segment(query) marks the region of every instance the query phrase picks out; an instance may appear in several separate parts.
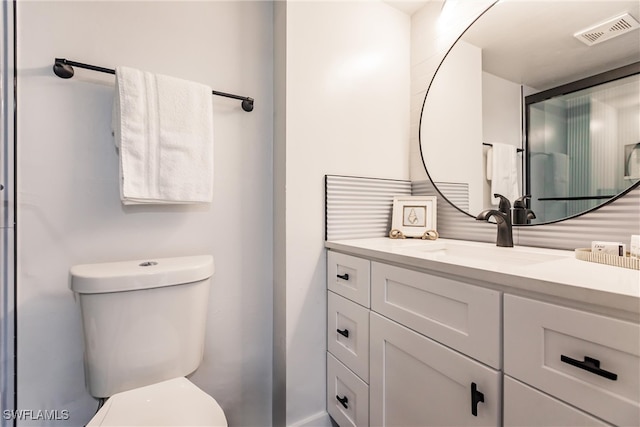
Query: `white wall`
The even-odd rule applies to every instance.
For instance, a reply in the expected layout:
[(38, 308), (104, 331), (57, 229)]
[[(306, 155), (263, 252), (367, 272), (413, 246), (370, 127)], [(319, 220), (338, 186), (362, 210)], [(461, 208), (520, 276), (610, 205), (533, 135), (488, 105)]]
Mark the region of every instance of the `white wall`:
[(483, 167), (483, 139), (482, 53), (481, 49), (461, 40), (452, 51), (448, 54), (430, 88), (428, 101), (424, 106), (421, 124), (421, 139), (425, 164), (431, 177), (435, 182), (462, 183), (468, 184), (469, 196), (468, 204), (470, 212), (480, 212), (483, 208), (483, 185), (485, 181), (485, 175)]
[(483, 140), (487, 142), (499, 142), (514, 145), (518, 147), (522, 147), (521, 140), (521, 131), (522, 127), (521, 118), (521, 109), (522, 99), (520, 85), (487, 72), (482, 72), (482, 93), (490, 96), (483, 96), (482, 102), (483, 122)]
[(286, 144), (276, 140), (276, 146), (285, 147), (276, 156), (286, 160), (285, 193), (275, 208), (276, 217), (287, 216), (284, 231), (287, 245), (276, 269), (284, 267), (286, 272), (275, 284), (282, 305), (286, 305), (286, 319), (280, 319), (286, 330), (276, 344), (275, 353), (286, 358), (286, 372), (278, 375), (286, 378), (286, 424), (317, 425), (326, 420), (325, 384), (326, 344), (326, 263), (324, 246), (324, 207), (323, 178), (326, 173), (402, 179), (408, 179), (410, 20), (407, 15), (379, 1), (353, 2), (290, 2), (283, 13), (286, 35), (285, 57), (286, 91), (285, 100), (286, 122), (276, 109), (276, 124), (281, 117), (283, 127), (280, 134)]
[[(484, 142), (491, 143), (496, 142), (514, 145), (518, 148), (523, 148), (522, 137), (522, 106), (523, 102), (520, 85), (487, 72), (482, 72), (482, 90), (483, 94), (482, 101), (482, 137)], [(493, 204), (494, 199), (491, 193), (491, 183), (485, 176), (483, 188), (483, 206), (487, 207)], [(522, 182), (522, 154), (518, 154), (518, 182)], [(489, 148), (485, 147), (483, 158), (483, 170), (486, 170), (486, 154)]]
[(420, 117), (427, 90), (439, 65), (446, 54), (456, 40), (477, 16), (491, 4), (494, 0), (478, 0), (468, 1), (450, 0), (446, 2), (435, 0), (429, 2), (422, 8), (411, 16), (411, 97), (410, 128), (410, 179), (416, 181), (428, 179), (421, 156), (418, 130), (420, 126)]
[[(18, 403), (21, 409), (68, 409), (72, 418), (50, 424), (79, 426), (87, 422), (96, 409), (96, 403), (84, 390), (81, 325), (78, 306), (69, 288), (69, 267), (81, 263), (213, 253), (217, 264), (211, 293), (204, 361), (191, 380), (217, 399), (227, 414), (230, 425), (263, 426), (271, 423), (272, 267), (272, 47), (273, 22), (271, 2), (83, 2), (18, 2), (18, 259)], [(208, 84), (217, 90), (255, 97), (256, 103), (253, 113), (242, 112), (239, 101), (214, 97), (215, 154), (214, 203), (210, 206), (121, 206), (118, 190), (118, 163), (110, 131), (113, 76), (77, 69), (75, 78), (65, 81), (53, 75), (51, 68), (55, 57), (104, 66), (127, 65)]]

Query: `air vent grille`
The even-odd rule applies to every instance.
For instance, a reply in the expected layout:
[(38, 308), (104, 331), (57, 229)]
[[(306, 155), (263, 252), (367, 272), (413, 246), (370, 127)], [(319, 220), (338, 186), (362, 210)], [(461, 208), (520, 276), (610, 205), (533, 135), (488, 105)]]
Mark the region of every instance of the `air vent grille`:
[(599, 23), (574, 34), (575, 37), (589, 46), (597, 44), (628, 32), (638, 28), (640, 28), (640, 23), (629, 14), (626, 13), (601, 23)]

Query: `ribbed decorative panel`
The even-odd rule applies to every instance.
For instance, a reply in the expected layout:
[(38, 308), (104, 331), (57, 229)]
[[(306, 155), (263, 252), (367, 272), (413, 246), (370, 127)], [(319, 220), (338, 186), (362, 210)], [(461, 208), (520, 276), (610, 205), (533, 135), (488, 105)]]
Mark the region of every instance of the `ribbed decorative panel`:
[(521, 245), (573, 250), (582, 247), (590, 247), (593, 240), (616, 241), (624, 243), (629, 247), (629, 242), (631, 234), (640, 234), (640, 188), (635, 188), (624, 196), (598, 209), (575, 218), (551, 224), (528, 227), (517, 227), (517, 238), (514, 230), (514, 241)]
[(438, 197), (437, 204), (437, 230), (441, 237), (452, 239), (477, 241), (490, 242), (495, 241), (497, 233), (496, 226), (485, 222), (477, 221), (472, 217), (461, 212), (446, 201), (441, 196), (429, 180), (412, 182), (412, 195), (425, 195)]
[[(629, 245), (630, 234), (640, 234), (640, 188), (636, 188), (624, 196), (592, 212), (587, 213), (572, 219), (545, 225), (514, 227), (513, 231), (514, 243), (520, 245), (571, 250), (581, 247), (590, 247), (592, 240), (619, 241)], [(443, 200), (430, 181), (414, 181), (412, 185), (412, 195), (433, 195), (438, 196), (438, 231), (442, 238), (476, 241), (495, 242), (497, 234), (496, 225), (478, 221), (462, 213)]]
[[(495, 242), (497, 233), (496, 225), (480, 221), (459, 211), (444, 200), (430, 181), (400, 181), (381, 179), (327, 175), (326, 180), (326, 239), (330, 240), (387, 236), (390, 227), (393, 197), (397, 195), (422, 195), (438, 197), (437, 205), (438, 213), (437, 223), (440, 236), (444, 238), (488, 242)], [(571, 250), (582, 247), (590, 247), (592, 240), (619, 241), (628, 244), (631, 234), (640, 234), (640, 188), (635, 188), (624, 196), (596, 210), (571, 219), (544, 225), (514, 227), (513, 231), (514, 243), (518, 245)]]
[[(574, 196), (588, 196), (594, 194), (594, 190), (591, 185), (591, 151), (590, 118), (591, 104), (588, 96), (583, 96), (578, 98), (569, 100), (567, 102), (569, 112), (567, 122), (567, 152), (569, 156), (569, 195)], [(573, 215), (588, 209), (591, 202), (587, 200), (570, 201), (567, 205), (567, 215)]]
[(435, 184), (442, 194), (452, 203), (463, 211), (468, 212), (469, 210), (469, 187), (468, 183), (435, 182)]
[(325, 220), (325, 239), (330, 240), (377, 237), (387, 236), (390, 229), (393, 197), (411, 195), (411, 181), (328, 175), (325, 178), (326, 213)]

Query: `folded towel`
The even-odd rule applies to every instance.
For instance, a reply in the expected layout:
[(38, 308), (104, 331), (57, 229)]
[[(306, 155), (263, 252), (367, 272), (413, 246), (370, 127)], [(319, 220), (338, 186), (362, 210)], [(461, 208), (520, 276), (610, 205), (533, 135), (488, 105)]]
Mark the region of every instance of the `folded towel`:
[(115, 141), (120, 157), (120, 188), (122, 204), (162, 203), (166, 204), (211, 202), (213, 193), (213, 129), (211, 88), (205, 85), (166, 76), (158, 75), (126, 67), (116, 67), (116, 90), (114, 102), (113, 126)]
[(520, 197), (520, 186), (518, 178), (518, 167), (517, 148), (511, 144), (493, 143), (492, 148), (490, 153), (491, 157), (491, 200), (494, 205), (499, 205), (500, 198), (493, 198), (493, 194), (500, 194), (507, 198), (513, 203), (514, 200)]

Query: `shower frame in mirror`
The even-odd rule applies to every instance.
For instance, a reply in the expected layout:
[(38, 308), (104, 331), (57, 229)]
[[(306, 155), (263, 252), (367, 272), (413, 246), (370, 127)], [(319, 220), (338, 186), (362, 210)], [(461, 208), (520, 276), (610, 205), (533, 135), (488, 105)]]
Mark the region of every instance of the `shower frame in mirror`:
[[(496, 0), (487, 6), (485, 10), (478, 15), (469, 25), (456, 39), (448, 49), (432, 75), (423, 101), (420, 115), (418, 131), (418, 146), (423, 166), (428, 178), (438, 195), (456, 210), (468, 217), (475, 218), (473, 213), (465, 211), (450, 200), (441, 190), (427, 167), (423, 145), (423, 136), (422, 125), (424, 118), (426, 101), (438, 74), (450, 53), (463, 38), (467, 30), (496, 6), (501, 0)], [(518, 224), (517, 227), (529, 227), (535, 225), (544, 225), (556, 223), (575, 218), (597, 210), (623, 197), (633, 190), (640, 187), (640, 182), (635, 183), (605, 202), (594, 207), (575, 214), (560, 219), (533, 224)], [(522, 134), (522, 142), (524, 147), (526, 138), (524, 126), (525, 118), (521, 116)], [(524, 116), (524, 110), (520, 113)], [(522, 173), (528, 173), (526, 170)]]
[[(525, 97), (525, 124), (524, 147), (525, 175), (525, 194), (535, 196), (532, 191), (531, 164), (531, 146), (530, 142), (531, 124), (531, 109), (533, 105), (566, 95), (570, 95), (580, 91), (597, 87), (609, 83), (640, 74), (640, 61), (608, 71), (530, 95)], [(637, 181), (614, 195), (590, 195), (549, 197), (539, 198), (540, 201), (554, 201), (587, 203), (590, 201), (594, 202), (602, 200), (602, 202), (581, 211), (574, 215), (565, 215), (560, 219), (541, 222), (545, 223), (551, 223), (578, 216), (584, 213), (589, 212), (619, 197), (638, 185)]]

